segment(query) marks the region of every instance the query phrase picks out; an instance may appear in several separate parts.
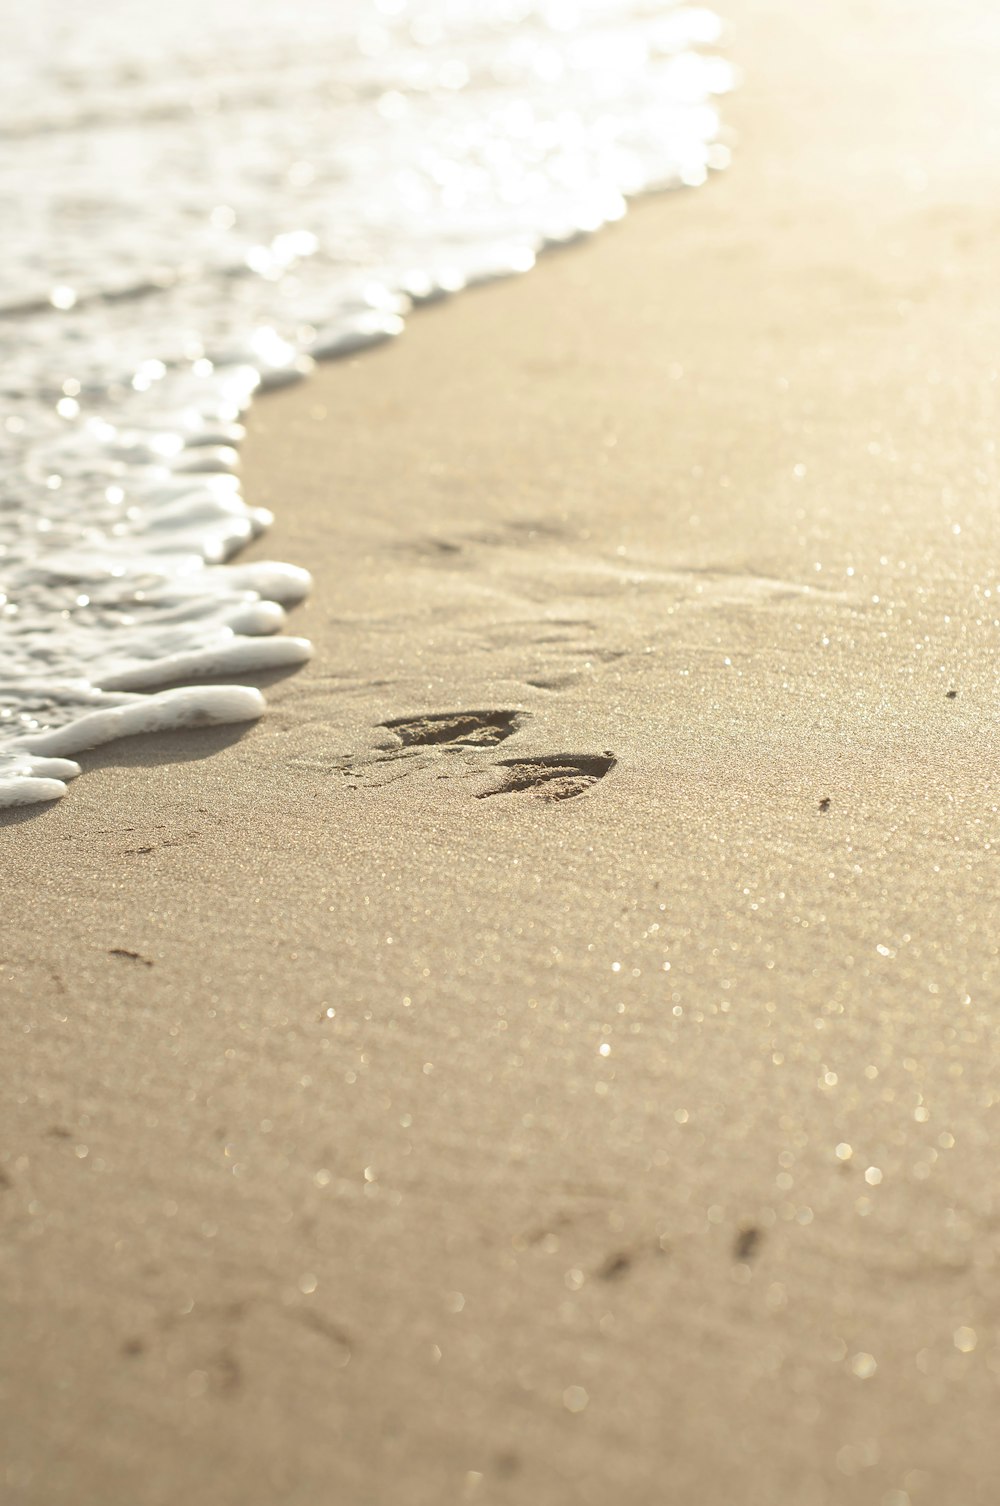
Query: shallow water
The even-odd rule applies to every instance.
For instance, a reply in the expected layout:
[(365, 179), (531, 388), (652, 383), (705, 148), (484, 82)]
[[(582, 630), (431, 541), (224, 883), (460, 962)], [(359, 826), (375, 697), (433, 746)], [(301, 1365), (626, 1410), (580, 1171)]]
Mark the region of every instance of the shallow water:
[(628, 194), (699, 183), (727, 160), (712, 99), (730, 86), (730, 66), (714, 52), (720, 22), (704, 8), (620, 0), (342, 0), (338, 4), (108, 0), (72, 8), (57, 0), (15, 8), (0, 2), (6, 48), (0, 60), (0, 193), (7, 246), (0, 275), (0, 387), (0, 806), (56, 799), (78, 769), (69, 756), (125, 733), (251, 719), (264, 709), (259, 692), (245, 685), (176, 686), (231, 674), (237, 679), (304, 660), (309, 644), (282, 632), (286, 610), (309, 590), (307, 572), (289, 565), (225, 563), (270, 520), (243, 501), (236, 475), (242, 416), (256, 391), (302, 378), (318, 360), (399, 335), (412, 304), (531, 267), (538, 253), (622, 216)]

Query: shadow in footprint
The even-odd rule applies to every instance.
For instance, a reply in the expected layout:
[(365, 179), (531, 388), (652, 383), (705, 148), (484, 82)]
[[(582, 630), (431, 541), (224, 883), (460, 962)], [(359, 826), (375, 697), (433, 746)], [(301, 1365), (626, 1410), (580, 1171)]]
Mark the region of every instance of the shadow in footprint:
[(514, 711), (502, 710), (432, 714), (416, 717), (398, 718), (381, 724), (397, 737), (404, 748), (440, 745), (451, 745), (465, 747), (493, 747), (509, 737), (520, 727), (522, 717)]
[(522, 793), (549, 802), (574, 798), (584, 794), (615, 767), (616, 760), (611, 753), (600, 755), (562, 755), (505, 760), (497, 765), (501, 782), (492, 788), (478, 793), (477, 798), (489, 798), (500, 795)]

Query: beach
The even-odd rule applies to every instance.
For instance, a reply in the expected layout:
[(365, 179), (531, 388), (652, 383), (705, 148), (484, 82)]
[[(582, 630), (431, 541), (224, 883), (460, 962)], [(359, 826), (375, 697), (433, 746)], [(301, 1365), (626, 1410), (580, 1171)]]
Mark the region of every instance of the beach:
[(315, 587), (290, 624), (314, 643), (311, 663), (264, 686), (269, 711), (259, 725), (134, 738), (80, 757), (86, 775), (51, 808), (2, 813), (1, 1030), (8, 1091), (0, 1121), (3, 1501), (18, 1505), (439, 1506), (443, 1503), (970, 1506), (996, 1498), (997, 1218), (990, 1117), (1000, 1099), (995, 883), (997, 558), (999, 24), (983, 0), (938, 7), (729, 0), (727, 47), (744, 80), (723, 108), (734, 164), (704, 188), (636, 202), (623, 224), (541, 259), (535, 271), (417, 312), (400, 341), (336, 363), (256, 404), (242, 457), (245, 492), (277, 521), (243, 556), (307, 566)]

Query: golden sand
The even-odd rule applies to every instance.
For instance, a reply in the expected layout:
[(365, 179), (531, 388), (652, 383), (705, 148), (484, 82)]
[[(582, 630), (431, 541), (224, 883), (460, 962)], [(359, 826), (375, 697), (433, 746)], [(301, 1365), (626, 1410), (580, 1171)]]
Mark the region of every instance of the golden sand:
[(731, 46), (747, 82), (725, 110), (739, 137), (734, 168), (704, 191), (640, 204), (624, 225), (509, 282), (417, 316), (400, 345), (336, 366), (258, 406), (246, 454), (247, 492), (279, 518), (260, 553), (308, 565), (317, 587), (293, 625), (317, 644), (312, 666), (270, 688), (270, 716), (254, 730), (136, 739), (84, 759), (88, 773), (56, 808), (4, 816), (3, 997), (1, 1474), (10, 1506), (446, 1506), (453, 1502), (542, 1506), (972, 1506), (997, 1499), (997, 1194), (990, 1121), (1000, 1094), (996, 873), (998, 281), (1000, 27), (987, 0), (931, 5), (733, 0)]

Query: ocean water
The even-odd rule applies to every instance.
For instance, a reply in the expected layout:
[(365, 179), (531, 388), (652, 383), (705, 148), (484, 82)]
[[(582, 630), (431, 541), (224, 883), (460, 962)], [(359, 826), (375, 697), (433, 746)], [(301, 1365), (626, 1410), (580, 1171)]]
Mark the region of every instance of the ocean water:
[(732, 84), (715, 14), (699, 6), (620, 0), (176, 0), (95, 0), (0, 2), (0, 193), (5, 251), (0, 268), (0, 806), (53, 800), (79, 770), (71, 755), (125, 733), (251, 719), (264, 710), (260, 693), (239, 680), (307, 658), (309, 643), (284, 631), (287, 610), (309, 590), (307, 572), (293, 565), (228, 563), (270, 520), (243, 501), (237, 471), (242, 417), (256, 392), (306, 377), (314, 362), (399, 335), (410, 307), (493, 277), (528, 271), (539, 253), (621, 218), (629, 195), (683, 185), (696, 187), (727, 160), (714, 99)]

